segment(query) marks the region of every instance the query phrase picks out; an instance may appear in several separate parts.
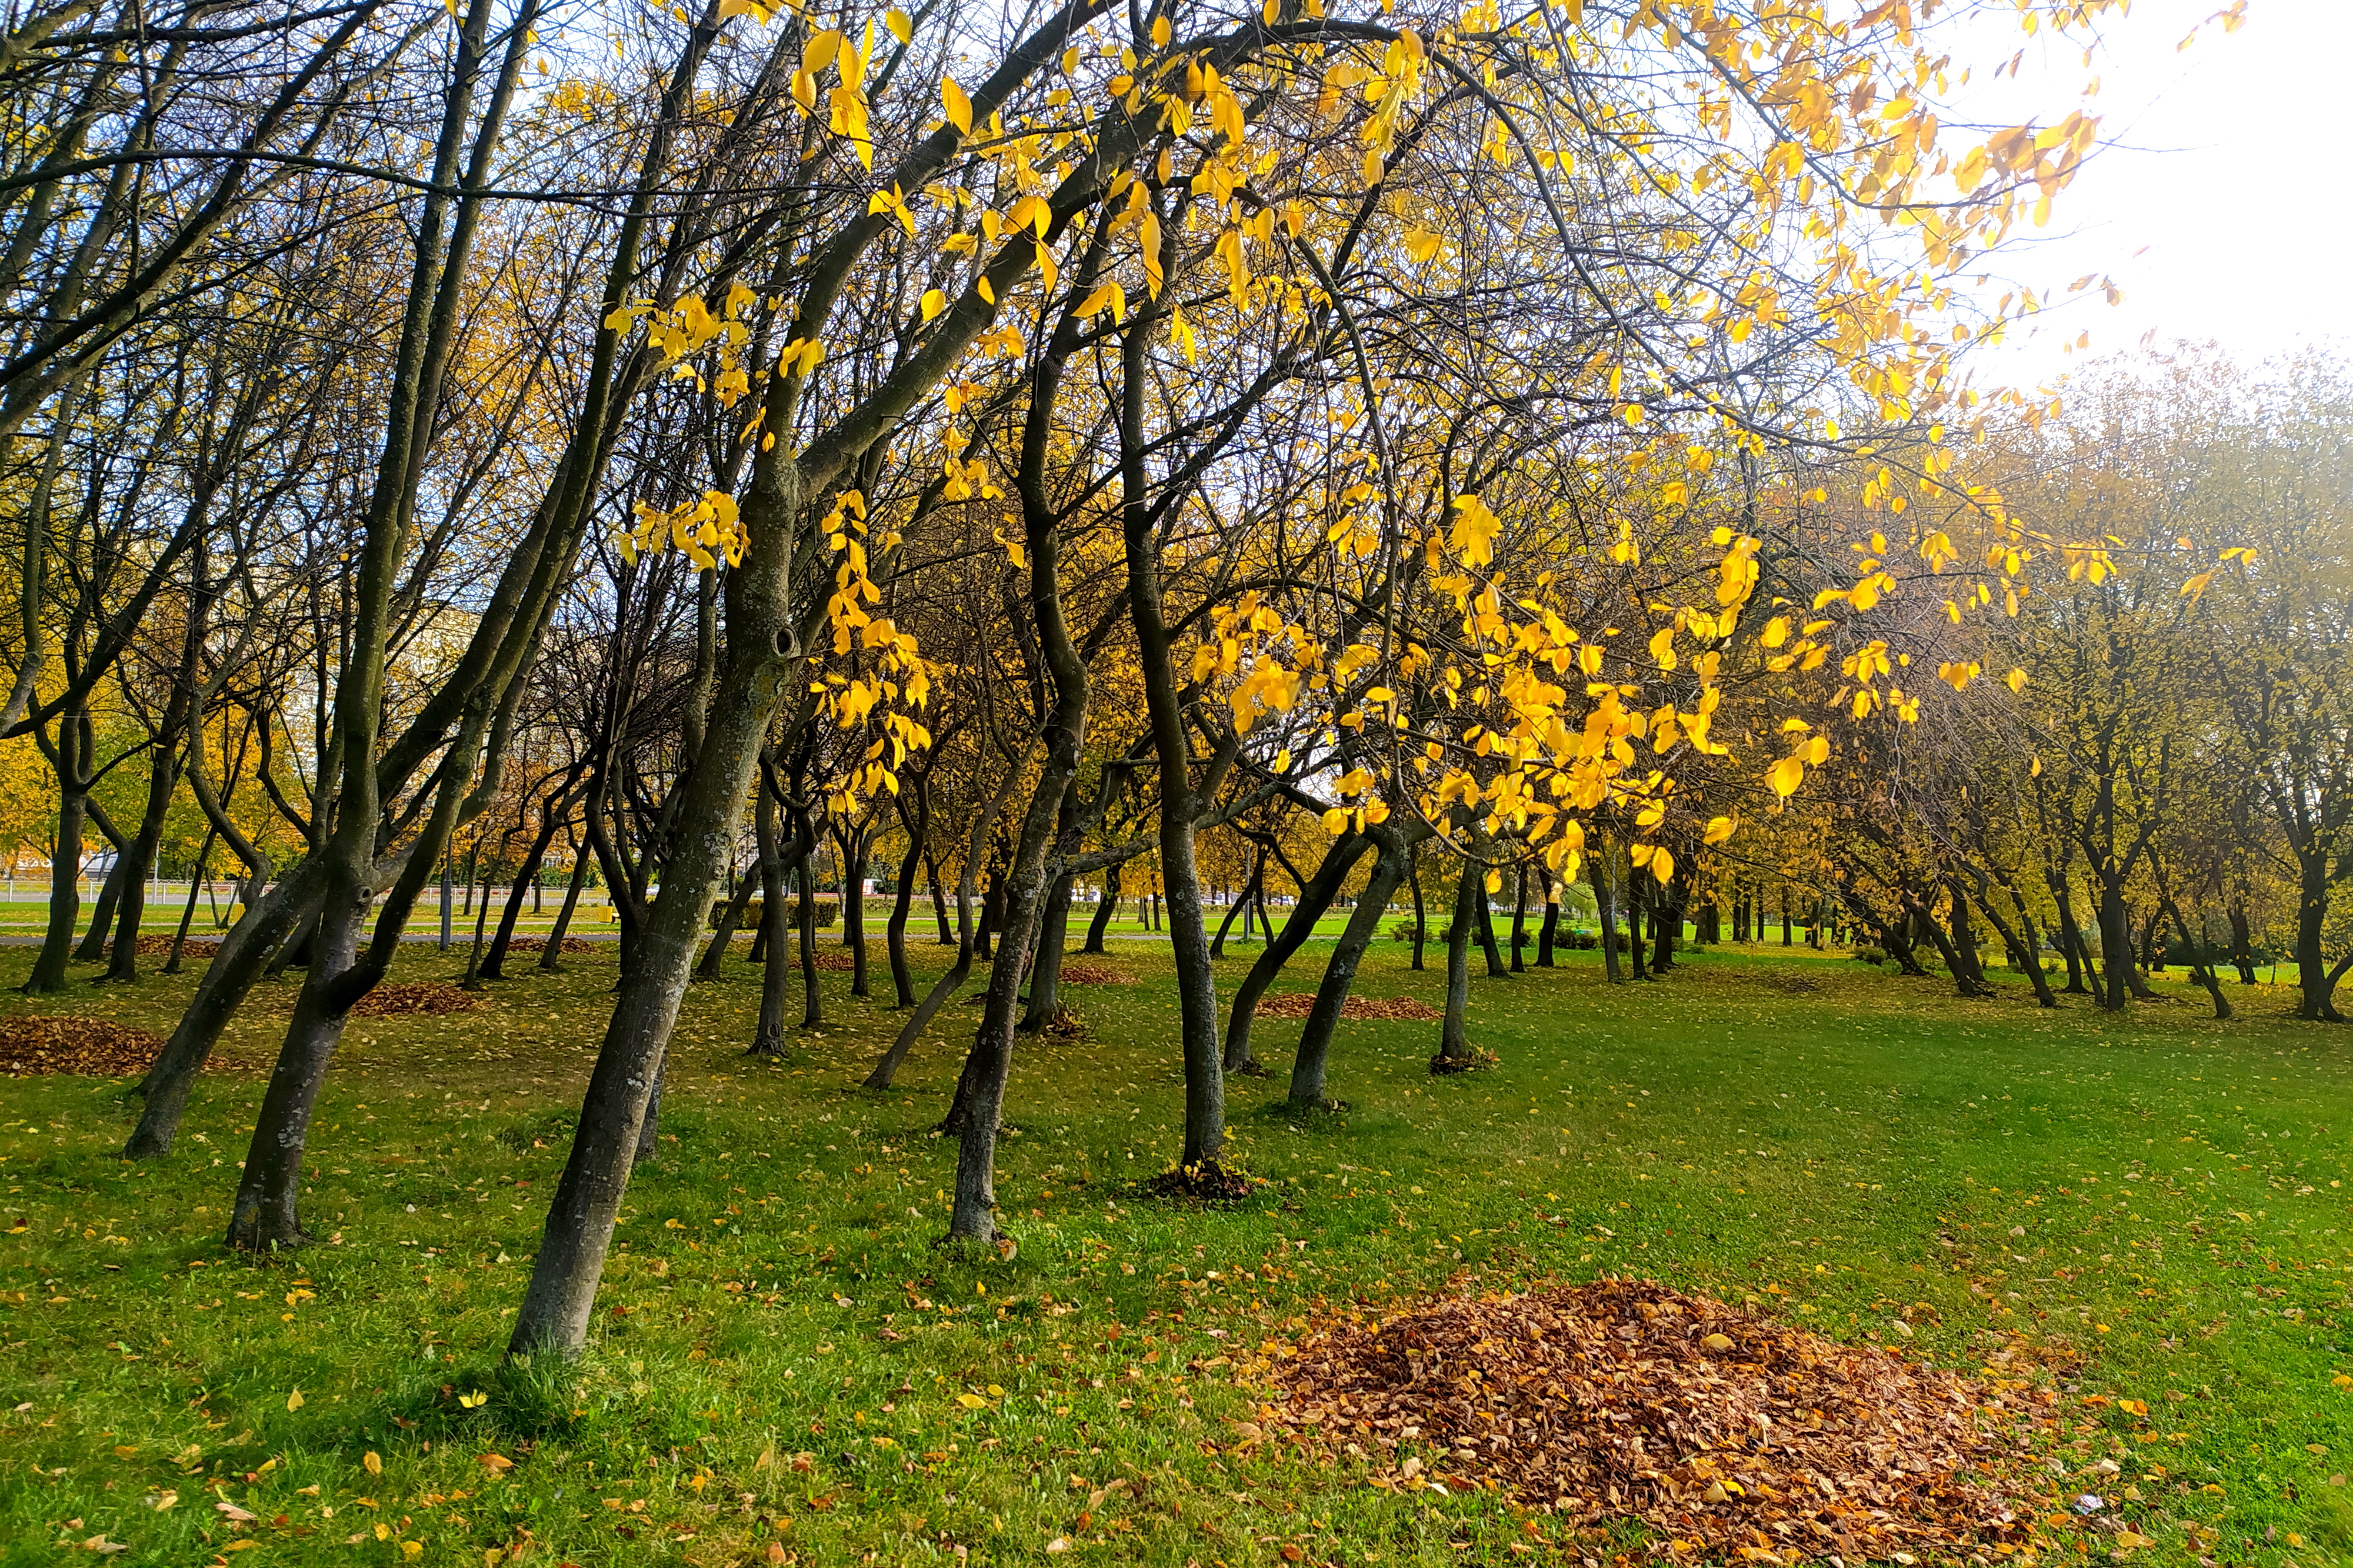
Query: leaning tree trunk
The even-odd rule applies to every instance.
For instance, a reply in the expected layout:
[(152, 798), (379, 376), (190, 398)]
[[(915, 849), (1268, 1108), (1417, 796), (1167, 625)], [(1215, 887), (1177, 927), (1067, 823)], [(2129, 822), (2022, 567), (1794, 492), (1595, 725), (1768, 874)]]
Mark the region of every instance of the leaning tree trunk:
[(1104, 879), (1082, 951), (1086, 954), (1107, 954), (1105, 942), (1107, 929), (1117, 910), (1123, 877), (1123, 863), (1115, 862), (1104, 871)]
[(913, 906), (915, 874), (920, 866), (929, 826), (928, 773), (917, 782), (915, 812), (911, 816), (902, 813), (902, 823), (908, 835), (908, 847), (899, 867), (892, 909), (886, 926), (886, 949), (894, 987), (894, 1008), (904, 1009), (913, 1006), (916, 999), (905, 947), (906, 928)]
[(1330, 1045), (1365, 951), (1377, 934), (1387, 904), (1404, 877), (1407, 847), (1384, 835), (1368, 882), (1335, 948), (1302, 1034), (1290, 1082), (1287, 1102), (1293, 1110), (1321, 1110), (1326, 1106), (1326, 1074)]
[(1258, 1002), (1292, 956), (1304, 944), (1354, 865), (1374, 843), (1367, 835), (1351, 832), (1332, 842), (1317, 869), (1299, 890), (1297, 900), (1280, 932), (1271, 936), (1235, 993), (1226, 1039), (1225, 1070), (1229, 1073), (1258, 1071), (1250, 1043)]
[(187, 898), (162, 973), (174, 975), (181, 973), (185, 944), (193, 921), (200, 891), (207, 883), (208, 860), (216, 835), (209, 827), (194, 867)]
[(546, 939), (538, 963), (539, 968), (546, 972), (556, 972), (560, 967), (560, 954), (586, 881), (588, 866), (589, 848), (584, 842), (575, 852), (575, 863), (558, 914)]
[(1068, 924), (1075, 879), (1066, 872), (1053, 879), (1039, 921), (1039, 930), (1031, 960), (1027, 1006), (1018, 1026), (1020, 1033), (1041, 1033), (1060, 1016), (1059, 982), (1067, 940)]
[(1475, 889), (1475, 933), (1482, 952), (1489, 978), (1502, 978), (1511, 973), (1503, 963), (1494, 930), (1489, 896), (1482, 869)]
[[(781, 959), (790, 913), (786, 879), (787, 855), (778, 843), (776, 803), (771, 790), (762, 784), (754, 811), (757, 880), (761, 892), (760, 938), (765, 957), (762, 971), (761, 1003), (754, 1038), (747, 1054), (773, 1058), (782, 1057), (788, 967)], [(797, 837), (792, 849), (797, 857), (801, 846)]]

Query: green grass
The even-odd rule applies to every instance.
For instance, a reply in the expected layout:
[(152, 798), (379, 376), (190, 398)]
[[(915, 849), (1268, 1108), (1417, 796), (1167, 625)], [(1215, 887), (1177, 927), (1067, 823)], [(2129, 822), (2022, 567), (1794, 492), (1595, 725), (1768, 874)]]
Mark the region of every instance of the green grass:
[[(692, 990), (672, 1055), (663, 1157), (634, 1183), (589, 1355), (572, 1367), (498, 1364), (612, 983), (608, 954), (506, 982), (471, 1016), (357, 1022), (323, 1100), (305, 1204), (323, 1245), (259, 1267), (217, 1246), (259, 1075), (208, 1074), (173, 1160), (132, 1166), (113, 1158), (130, 1117), (115, 1084), (54, 1079), (6, 1082), (0, 1110), (0, 1563), (55, 1563), (65, 1542), (127, 1542), (122, 1563), (478, 1563), (528, 1541), (527, 1563), (600, 1564), (881, 1562), (1199, 1563), (1468, 1563), (1579, 1559), (1529, 1539), (1504, 1499), (1376, 1491), (1353, 1467), (1270, 1446), (1237, 1452), (1229, 1423), (1253, 1413), (1236, 1365), (1328, 1313), (1440, 1291), (1628, 1271), (1758, 1305), (1841, 1339), (1885, 1339), (1899, 1310), (1919, 1328), (1910, 1352), (1973, 1371), (1991, 1345), (2024, 1335), (2068, 1391), (2035, 1501), (2129, 1486), (2150, 1561), (2315, 1565), (2353, 1560), (2353, 1402), (2343, 1140), (2353, 1109), (2344, 1034), (2284, 1021), (2284, 992), (2233, 988), (2245, 1017), (2217, 1026), (2177, 989), (2114, 1020), (2080, 1005), (2042, 1014), (2013, 983), (1995, 1003), (1804, 952), (1708, 952), (1661, 984), (1608, 989), (1588, 952), (1557, 971), (1473, 984), (1473, 1037), (1503, 1058), (1493, 1071), (1431, 1079), (1432, 1025), (1345, 1024), (1331, 1079), (1347, 1110), (1299, 1122), (1280, 1113), (1281, 1078), (1230, 1086), (1238, 1158), (1269, 1184), (1236, 1210), (1192, 1211), (1140, 1194), (1175, 1150), (1180, 1103), (1166, 954), (1138, 942), (1113, 955), (1140, 984), (1071, 990), (1089, 1035), (1018, 1051), (998, 1192), (1018, 1258), (976, 1265), (936, 1251), (955, 1151), (927, 1132), (944, 1109), (973, 1012), (954, 1005), (889, 1097), (854, 1088), (896, 1017), (828, 973), (830, 1025), (773, 1068), (741, 1058), (757, 1001), (753, 970)], [(43, 1003), (162, 1029), (194, 978)], [(223, 1054), (266, 1064), (292, 984), (260, 990)], [(1439, 973), (1407, 973), (1401, 945), (1377, 944), (1360, 992), (1438, 998)], [(2050, 1561), (2108, 1554), (2110, 1536), (2052, 1528)], [(428, 950), (403, 956), (400, 978), (448, 977), (456, 963)], [(1298, 1025), (1264, 1021), (1259, 1048), (1280, 1070)], [(0, 952), (0, 983), (30, 963), (22, 949)], [(1312, 951), (1281, 989), (1313, 985)]]

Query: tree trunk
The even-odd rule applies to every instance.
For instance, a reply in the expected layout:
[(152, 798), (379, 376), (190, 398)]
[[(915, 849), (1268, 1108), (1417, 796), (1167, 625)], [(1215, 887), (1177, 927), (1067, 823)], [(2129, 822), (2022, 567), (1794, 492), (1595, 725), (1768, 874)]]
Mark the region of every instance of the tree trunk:
[(717, 979), (720, 975), (722, 963), (749, 904), (753, 892), (762, 884), (756, 876), (748, 875), (742, 878), (733, 896), (723, 901), (714, 921), (712, 932), (694, 970), (694, 978), (699, 981)]
[(1366, 946), (1377, 937), (1388, 902), (1403, 879), (1409, 847), (1377, 833), (1379, 852), (1366, 888), (1335, 948), (1303, 1031), (1289, 1085), (1288, 1104), (1295, 1111), (1320, 1110), (1326, 1106), (1326, 1074), (1330, 1045)]
[(1467, 1037), (1467, 1006), (1469, 993), (1469, 947), (1483, 879), (1482, 868), (1475, 858), (1466, 854), (1459, 879), (1447, 949), (1447, 993), (1440, 1050), (1430, 1063), (1433, 1075), (1463, 1070), (1472, 1065), (1474, 1058)]
[(1105, 869), (1104, 879), (1082, 952), (1090, 954), (1103, 954), (1107, 952), (1105, 942), (1108, 925), (1115, 915), (1119, 902), (1122, 876), (1122, 863), (1115, 863)]
[[(814, 875), (814, 829), (804, 821), (797, 828), (797, 839), (809, 847), (801, 856), (797, 868), (798, 905), (797, 911), (797, 956), (804, 999), (803, 1029), (814, 1030), (823, 1024), (822, 1000), (816, 961), (816, 879)], [(772, 971), (782, 972), (781, 954), (772, 948), (769, 960)]]
[(928, 892), (937, 925), (937, 945), (957, 946), (961, 939), (952, 928), (946, 902), (936, 863), (926, 848), (924, 859)]
[(759, 787), (754, 810), (757, 885), (761, 890), (760, 936), (766, 958), (763, 966), (761, 1001), (754, 1036), (746, 1054), (772, 1058), (782, 1058), (786, 966), (776, 957), (783, 949), (789, 911), (784, 849), (779, 846), (775, 795), (764, 780)]
[(208, 885), (208, 861), (216, 833), (209, 826), (195, 863), (190, 884), (188, 895), (163, 973), (169, 976), (181, 973), (185, 947), (195, 910), (200, 889)]
[(51, 858), (51, 887), (47, 931), (28, 979), (20, 989), (27, 995), (39, 995), (63, 991), (68, 984), (68, 967), (79, 907), (79, 878), (88, 784), (87, 757), (93, 736), (87, 711), (75, 711), (60, 716), (54, 761), (58, 785), (59, 809)]
[(906, 1009), (915, 1005), (915, 997), (905, 950), (905, 932), (913, 904), (915, 873), (919, 868), (929, 824), (928, 773), (917, 781), (913, 814), (902, 814), (902, 823), (908, 835), (908, 847), (899, 866), (892, 910), (886, 927), (886, 947), (893, 982), (895, 1009)]
[(867, 835), (847, 825), (838, 837), (843, 861), (840, 899), (840, 917), (843, 922), (843, 942), (852, 956), (851, 996), (863, 999), (871, 997), (868, 949), (864, 921), (864, 875), (866, 868)]
[(1616, 880), (1609, 846), (1597, 836), (1589, 852), (1588, 868), (1589, 883), (1595, 893), (1597, 922), (1605, 981), (1612, 984), (1622, 984), (1625, 977), (1621, 971), (1615, 897)]
[(1525, 960), (1527, 868), (1524, 858), (1515, 868), (1514, 900), (1510, 935), (1511, 949), (1509, 971), (1515, 974), (1525, 973), (1526, 967)]
[(566, 892), (539, 959), (538, 966), (542, 971), (553, 973), (561, 969), (560, 957), (562, 948), (585, 884), (588, 865), (589, 849), (585, 841), (575, 851), (575, 864), (568, 881)]
[(1243, 923), (1243, 941), (1249, 938), (1248, 910), (1261, 877), (1266, 856), (1262, 847), (1254, 860), (1251, 870), (1243, 887), (1229, 904), (1211, 944), (1211, 958), (1222, 958), (1228, 933), (1239, 915)]
[(1559, 886), (1547, 868), (1545, 878), (1545, 899), (1544, 914), (1539, 931), (1537, 966), (1543, 968), (1556, 967), (1555, 952), (1560, 912)]
[(1068, 925), (1075, 878), (1066, 873), (1054, 878), (1047, 896), (1031, 958), (1027, 1006), (1018, 1026), (1021, 1033), (1042, 1033), (1060, 1016), (1059, 978), (1067, 941)]
[(1410, 852), (1409, 877), (1413, 903), (1413, 932), (1411, 942), (1410, 968), (1416, 972), (1423, 972), (1426, 935), (1426, 908), (1419, 870), (1419, 857), (1420, 846), (1417, 844)]
[(543, 825), (527, 850), (514, 881), (488, 953), (480, 968), (480, 978), (491, 980), (503, 979), (503, 964), (527, 895), (537, 904), (537, 881), (546, 853), (562, 824), (554, 799), (542, 803)]
[(1226, 1034), (1224, 1068), (1228, 1073), (1258, 1071), (1250, 1045), (1251, 1030), (1258, 1002), (1289, 960), (1307, 940), (1318, 920), (1332, 902), (1349, 870), (1373, 843), (1369, 836), (1351, 832), (1333, 841), (1319, 866), (1298, 892), (1298, 899), (1279, 933), (1271, 936), (1235, 993)]
[(2231, 933), (2231, 958), (2238, 973), (2241, 984), (2251, 985), (2256, 983), (2256, 970), (2252, 954), (2252, 936), (2250, 923), (2243, 903), (2233, 902), (2229, 910), (2228, 918)]
[[(2299, 892), (2295, 951), (2298, 972), (2299, 1000), (2295, 1016), (2304, 1020), (2337, 1022), (2343, 1021), (2332, 1000), (2337, 977), (2330, 973), (2324, 955), (2323, 929), (2328, 912), (2330, 889), (2326, 846), (2299, 848)], [(2122, 918), (2119, 898), (2119, 924)]]
[(1511, 973), (1503, 962), (1494, 930), (1489, 897), (1485, 883), (1485, 873), (1483, 866), (1474, 888), (1475, 933), (1485, 960), (1487, 978), (1502, 978)]

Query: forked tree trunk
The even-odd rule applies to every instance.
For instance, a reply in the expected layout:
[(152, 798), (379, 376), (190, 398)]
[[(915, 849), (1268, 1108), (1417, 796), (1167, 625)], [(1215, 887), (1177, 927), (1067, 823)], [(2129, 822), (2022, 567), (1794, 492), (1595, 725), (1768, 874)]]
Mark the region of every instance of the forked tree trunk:
[(1409, 847), (1397, 840), (1401, 836), (1376, 831), (1380, 851), (1364, 890), (1334, 950), (1302, 1034), (1289, 1085), (1288, 1102), (1293, 1110), (1318, 1110), (1326, 1106), (1326, 1076), (1331, 1042), (1366, 949), (1377, 935), (1387, 905), (1404, 876)]
[(1349, 871), (1374, 842), (1367, 835), (1351, 832), (1332, 842), (1317, 869), (1299, 890), (1298, 899), (1279, 933), (1271, 936), (1235, 993), (1225, 1043), (1225, 1070), (1229, 1073), (1257, 1070), (1250, 1042), (1257, 1004), (1292, 956), (1304, 944), (1321, 916), (1328, 909)]

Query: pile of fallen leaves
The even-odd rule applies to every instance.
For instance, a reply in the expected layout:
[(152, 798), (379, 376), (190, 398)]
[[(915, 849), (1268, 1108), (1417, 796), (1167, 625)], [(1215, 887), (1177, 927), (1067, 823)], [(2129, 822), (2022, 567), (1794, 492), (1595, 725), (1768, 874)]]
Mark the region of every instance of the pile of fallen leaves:
[[(142, 958), (168, 959), (174, 942), (174, 937), (158, 934), (142, 934), (136, 938), (136, 954)], [(220, 944), (217, 941), (191, 939), (183, 945), (183, 955), (187, 960), (209, 959), (217, 953)]]
[[(538, 953), (546, 951), (547, 938), (533, 936), (522, 936), (510, 939), (507, 951), (512, 953)], [(600, 944), (567, 935), (562, 941), (559, 952), (564, 954), (590, 955), (611, 944)]]
[[(1411, 997), (1372, 998), (1350, 994), (1343, 1004), (1341, 1017), (1347, 1020), (1443, 1021), (1442, 1012)], [(1265, 996), (1256, 1009), (1260, 1016), (1279, 1019), (1304, 1019), (1311, 1015), (1315, 999), (1314, 994), (1294, 993)]]
[(434, 1016), (470, 1010), (479, 1004), (476, 996), (442, 982), (426, 982), (379, 984), (353, 1007), (353, 1014), (370, 1016)]
[[(1991, 1457), (2003, 1422), (2045, 1418), (2031, 1394), (2005, 1394), (1870, 1346), (1851, 1346), (1650, 1281), (1607, 1279), (1584, 1287), (1523, 1295), (1442, 1300), (1384, 1321), (1351, 1323), (1312, 1337), (1266, 1370), (1276, 1392), (1259, 1417), (1306, 1442), (1366, 1453), (1383, 1489), (1495, 1487), (1580, 1526), (1637, 1517), (1657, 1531), (1662, 1551), (1703, 1547), (1749, 1562), (1880, 1561), (1900, 1551), (1964, 1552), (2025, 1540), (2031, 1523), (2005, 1500)], [(1269, 1435), (1248, 1423), (1244, 1438)]]
[(10, 1077), (60, 1074), (118, 1077), (145, 1074), (162, 1044), (153, 1035), (103, 1020), (71, 1016), (16, 1016), (0, 1019), (0, 1071)]
[(1097, 985), (1134, 984), (1134, 975), (1106, 966), (1080, 963), (1074, 963), (1065, 960), (1059, 972), (1058, 984), (1071, 985)]

